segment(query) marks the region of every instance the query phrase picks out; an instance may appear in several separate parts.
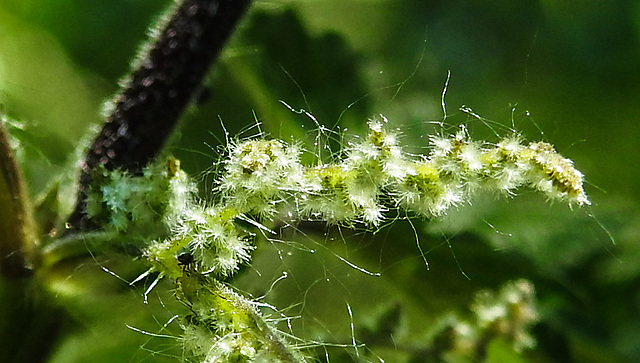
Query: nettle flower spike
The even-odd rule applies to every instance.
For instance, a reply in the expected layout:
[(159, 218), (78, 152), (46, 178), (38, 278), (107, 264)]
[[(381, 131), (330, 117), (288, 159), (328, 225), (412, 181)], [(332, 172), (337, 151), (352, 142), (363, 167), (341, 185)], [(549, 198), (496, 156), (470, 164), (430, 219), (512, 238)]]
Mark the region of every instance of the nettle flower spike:
[(409, 156), (399, 147), (397, 134), (386, 128), (387, 119), (368, 122), (369, 132), (367, 136), (349, 143), (342, 159), (312, 166), (301, 165), (301, 148), (278, 140), (260, 138), (232, 143), (222, 174), (217, 179), (213, 206), (198, 202), (194, 187), (175, 159), (170, 159), (166, 164), (145, 169), (143, 177), (136, 177), (124, 172), (104, 172), (102, 185), (91, 190), (86, 213), (90, 218), (105, 220), (118, 231), (134, 231), (136, 225), (145, 226), (159, 222), (168, 230), (169, 238), (148, 245), (146, 254), (158, 270), (164, 270), (165, 276), (180, 276), (183, 269), (175, 259), (178, 254), (186, 251), (193, 255), (195, 266), (200, 273), (229, 276), (250, 259), (252, 233), (237, 225), (239, 218), (257, 224), (276, 217), (282, 205), (287, 205), (288, 211), (299, 218), (349, 226), (359, 223), (374, 227), (380, 224), (389, 210), (402, 210), (427, 218), (442, 216), (453, 206), (469, 202), (475, 193), (485, 191), (511, 195), (519, 188), (529, 187), (545, 194), (547, 198), (581, 206), (590, 204), (583, 188), (583, 175), (573, 167), (572, 161), (560, 156), (549, 143), (537, 142), (524, 145), (520, 134), (509, 135), (494, 145), (472, 140), (464, 128), (450, 136), (435, 136), (430, 139), (431, 151), (427, 156)]
[(180, 161), (174, 158), (170, 158), (163, 164), (152, 164), (143, 169), (142, 176), (136, 176), (126, 171), (116, 170), (110, 171), (105, 168), (97, 168), (93, 175), (94, 182), (88, 187), (87, 202), (84, 211), (88, 219), (99, 225), (105, 225), (134, 237), (164, 237), (177, 222), (186, 208), (194, 203), (193, 199), (196, 187), (184, 171), (180, 170)]
[(482, 154), (482, 160), (484, 167), (482, 172), (489, 188), (513, 196), (515, 189), (527, 184), (527, 179), (525, 171), (530, 168), (530, 155), (525, 156), (524, 152), (526, 147), (522, 145), (522, 138), (517, 133), (504, 138), (493, 147)]
[(406, 173), (394, 186), (395, 191), (391, 194), (396, 201), (397, 205), (406, 210), (411, 210), (419, 215), (430, 216), (438, 216), (444, 214), (449, 207), (462, 202), (462, 191), (459, 182), (448, 182), (441, 176), (441, 172), (433, 161), (425, 159), (424, 160), (408, 163), (407, 162)]
[(528, 148), (532, 154), (531, 161), (533, 165), (529, 178), (530, 184), (535, 188), (548, 195), (549, 199), (557, 199), (564, 200), (581, 205), (589, 205), (590, 203), (583, 189), (583, 177), (582, 173), (575, 169), (571, 160), (563, 157), (555, 151), (552, 145), (542, 142), (530, 144)]
[(535, 300), (535, 290), (532, 283), (523, 279), (514, 281), (509, 281), (502, 285), (498, 291), (482, 290), (477, 293), (471, 308), (473, 319), (464, 321), (454, 317), (448, 319), (442, 328), (432, 340), (443, 343), (437, 345), (443, 349), (436, 354), (443, 361), (481, 361), (486, 359), (488, 349), (498, 340), (511, 346), (515, 352), (535, 348), (536, 342), (530, 330), (539, 320)]
[(347, 151), (345, 159), (338, 163), (332, 164), (326, 164), (304, 169), (305, 184), (300, 186), (297, 198), (303, 217), (323, 220), (336, 224), (350, 224), (358, 220), (370, 225), (378, 225), (383, 219), (383, 214), (388, 208), (379, 202), (383, 187), (387, 186), (392, 176), (401, 174), (404, 163), (403, 155), (396, 143), (395, 135), (384, 132), (382, 123), (372, 120), (369, 124), (370, 133), (362, 142), (351, 144)]
[(454, 135), (432, 137), (430, 155), (410, 158), (397, 144), (397, 135), (385, 128), (386, 119), (369, 122), (370, 133), (367, 138), (349, 145), (345, 158), (338, 162), (301, 168), (296, 159), (295, 173), (302, 168), (303, 182), (296, 187), (290, 184), (299, 177), (284, 177), (302, 217), (323, 220), (331, 223), (349, 225), (357, 221), (373, 226), (377, 225), (383, 220), (385, 211), (396, 208), (407, 210), (428, 218), (444, 214), (450, 207), (469, 201), (476, 191), (487, 191), (513, 195), (516, 189), (528, 186), (545, 193), (549, 199), (566, 201), (570, 204), (585, 205), (590, 204), (584, 192), (582, 174), (574, 168), (572, 162), (558, 154), (549, 144), (538, 142), (523, 146), (521, 135), (510, 135), (494, 145), (471, 140), (464, 128)]
[(219, 281), (206, 276), (190, 273), (178, 278), (178, 298), (193, 312), (183, 319), (182, 324), (184, 331), (183, 339), (185, 348), (195, 356), (200, 358), (202, 362), (220, 363), (229, 362), (279, 362), (286, 363), (305, 362), (304, 358), (283, 339), (282, 334), (265, 321), (254, 305)]
[(318, 219), (333, 224), (351, 225), (357, 221), (374, 227), (383, 221), (385, 212), (391, 209), (400, 208), (428, 218), (444, 214), (450, 207), (466, 202), (478, 191), (489, 191), (513, 195), (516, 189), (527, 186), (545, 193), (549, 199), (566, 201), (570, 204), (587, 205), (589, 201), (584, 192), (582, 174), (574, 168), (571, 161), (561, 156), (548, 144), (540, 142), (524, 145), (520, 135), (509, 135), (495, 145), (472, 140), (464, 127), (451, 136), (435, 136), (430, 139), (431, 151), (428, 156), (410, 157), (398, 146), (397, 134), (386, 129), (386, 118), (369, 122), (369, 133), (366, 137), (348, 144), (344, 158), (333, 162), (304, 167), (299, 160), (300, 148), (277, 140), (256, 139), (243, 141), (233, 145), (225, 162), (225, 172), (217, 182), (222, 204), (235, 210), (240, 214), (256, 215), (259, 220), (276, 216), (279, 204), (286, 203), (293, 205), (300, 218)]
[(292, 187), (299, 183), (301, 168), (298, 148), (278, 140), (257, 139), (244, 141), (231, 146), (228, 159), (225, 163), (225, 173), (219, 180), (219, 190), (222, 194), (223, 203), (234, 207), (243, 213), (257, 213), (264, 217), (270, 217), (275, 214), (277, 201), (283, 200), (288, 183)]
[(405, 153), (399, 145), (398, 134), (387, 129), (387, 121), (384, 117), (368, 122), (369, 132), (366, 137), (356, 138), (348, 144), (341, 159), (307, 166), (300, 162), (301, 147), (278, 140), (259, 138), (232, 143), (209, 203), (200, 202), (192, 183), (173, 158), (163, 166), (149, 166), (141, 178), (119, 171), (106, 173), (101, 187), (91, 190), (87, 214), (93, 218), (106, 219), (117, 231), (132, 231), (136, 222), (159, 221), (169, 230), (167, 238), (160, 237), (146, 246), (144, 254), (152, 266), (151, 270), (177, 281), (177, 296), (194, 313), (183, 322), (186, 347), (207, 361), (244, 360), (249, 361), (265, 357), (266, 361), (302, 361), (271, 327), (248, 300), (230, 290), (219, 280), (233, 275), (241, 265), (250, 262), (253, 232), (247, 230), (246, 222), (268, 232), (262, 224), (277, 217), (285, 209), (293, 218), (316, 220), (347, 226), (359, 224), (374, 228), (383, 222), (387, 211), (398, 210), (429, 218), (441, 216), (454, 206), (469, 202), (475, 193), (484, 192), (513, 195), (518, 188), (527, 187), (540, 191), (550, 199), (581, 206), (590, 204), (583, 188), (583, 177), (570, 160), (557, 153), (550, 144), (539, 142), (524, 144), (520, 135), (509, 135), (495, 144), (472, 140), (464, 127), (452, 135), (438, 135), (430, 138), (431, 149), (428, 155), (415, 156)]

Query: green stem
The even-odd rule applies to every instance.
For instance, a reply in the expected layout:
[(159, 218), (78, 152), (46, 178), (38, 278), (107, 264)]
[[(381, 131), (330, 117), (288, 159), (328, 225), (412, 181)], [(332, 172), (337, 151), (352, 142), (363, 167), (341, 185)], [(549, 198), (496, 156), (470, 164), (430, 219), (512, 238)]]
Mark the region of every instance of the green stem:
[(293, 363), (304, 362), (303, 358), (289, 346), (275, 329), (268, 324), (255, 308), (243, 297), (235, 293), (221, 282), (193, 271), (185, 270), (182, 277), (178, 278), (178, 288), (177, 295), (194, 313), (194, 319), (191, 319), (191, 323), (199, 326), (206, 326), (212, 334), (211, 341), (214, 345), (222, 336), (237, 335), (239, 340), (256, 351), (265, 349), (271, 357), (282, 363)]
[(6, 277), (14, 279), (29, 276), (32, 265), (37, 263), (36, 245), (32, 212), (23, 177), (9, 142), (9, 137), (4, 120), (0, 120), (0, 257), (0, 274)]

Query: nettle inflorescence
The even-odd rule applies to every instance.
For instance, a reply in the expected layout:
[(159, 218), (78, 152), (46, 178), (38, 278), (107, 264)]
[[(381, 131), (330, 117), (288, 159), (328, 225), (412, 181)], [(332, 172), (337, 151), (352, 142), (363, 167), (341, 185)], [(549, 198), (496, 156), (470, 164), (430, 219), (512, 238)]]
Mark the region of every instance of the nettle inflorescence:
[(176, 224), (184, 208), (192, 202), (196, 187), (190, 180), (186, 173), (180, 169), (180, 161), (174, 158), (170, 158), (163, 164), (152, 164), (144, 170), (141, 177), (135, 177), (131, 173), (119, 170), (109, 171), (103, 167), (97, 168), (93, 173), (92, 191), (87, 195), (87, 200), (84, 212), (87, 218), (99, 225), (106, 225), (120, 232), (141, 236), (160, 236), (169, 234), (172, 225)]
[[(450, 207), (469, 202), (475, 193), (484, 192), (512, 195), (518, 188), (527, 187), (540, 191), (550, 200), (560, 200), (572, 205), (588, 205), (589, 201), (583, 190), (583, 177), (570, 160), (559, 155), (550, 144), (539, 142), (524, 144), (520, 135), (512, 134), (493, 144), (471, 140), (464, 126), (454, 135), (439, 135), (430, 137), (430, 154), (421, 156), (408, 155), (399, 145), (398, 134), (389, 130), (385, 118), (368, 122), (369, 134), (347, 144), (342, 158), (326, 163), (318, 161), (316, 165), (303, 165), (300, 159), (302, 148), (279, 140), (262, 138), (237, 141), (230, 144), (222, 173), (218, 176), (212, 203), (198, 202), (193, 185), (173, 160), (163, 167), (151, 167), (145, 173), (147, 184), (143, 187), (128, 174), (112, 172), (112, 179), (97, 190), (99, 195), (90, 197), (88, 215), (111, 219), (111, 224), (120, 230), (127, 230), (150, 214), (156, 213), (152, 220), (162, 222), (170, 231), (167, 238), (160, 236), (146, 246), (144, 254), (156, 272), (177, 282), (177, 296), (194, 313), (183, 321), (186, 346), (207, 362), (234, 360), (247, 361), (267, 357), (272, 361), (299, 361), (303, 360), (260, 315), (252, 303), (220, 282), (250, 260), (252, 232), (238, 221), (244, 221), (264, 229), (265, 221), (277, 219), (284, 206), (291, 219), (314, 220), (350, 227), (359, 224), (373, 228), (381, 224), (391, 210), (407, 212), (428, 219), (444, 215)], [(148, 198), (155, 193), (165, 202), (150, 203)]]
[(533, 348), (536, 344), (535, 338), (529, 333), (529, 329), (538, 322), (539, 318), (535, 304), (535, 290), (532, 283), (523, 279), (511, 281), (504, 284), (497, 293), (490, 290), (483, 290), (477, 293), (474, 302), (471, 307), (474, 319), (470, 321), (463, 321), (454, 317), (448, 318), (445, 326), (434, 339), (439, 342), (440, 351), (436, 351), (439, 361), (455, 362), (464, 361), (484, 361), (487, 355), (487, 351), (492, 349), (492, 345), (503, 344), (510, 346), (514, 352), (518, 353), (525, 349)]
[(351, 225), (357, 221), (369, 226), (377, 226), (383, 221), (385, 212), (391, 209), (401, 209), (429, 218), (442, 215), (452, 206), (469, 201), (475, 192), (481, 190), (512, 194), (518, 187), (529, 186), (544, 193), (549, 199), (566, 201), (570, 204), (584, 205), (589, 203), (582, 186), (582, 174), (574, 168), (571, 161), (558, 154), (549, 143), (540, 142), (523, 145), (519, 135), (511, 135), (494, 145), (484, 144), (470, 139), (463, 127), (456, 135), (431, 137), (431, 154), (417, 158), (408, 156), (398, 144), (397, 135), (385, 129), (386, 119), (369, 122), (369, 135), (361, 141), (350, 143), (343, 159), (332, 163), (304, 167), (299, 160), (300, 148), (275, 140), (252, 140), (236, 143), (231, 148), (224, 175), (220, 178), (219, 187), (222, 197), (222, 204), (232, 208), (239, 213), (248, 213), (263, 218), (273, 217), (281, 203), (293, 204), (300, 219), (315, 219), (334, 224)]

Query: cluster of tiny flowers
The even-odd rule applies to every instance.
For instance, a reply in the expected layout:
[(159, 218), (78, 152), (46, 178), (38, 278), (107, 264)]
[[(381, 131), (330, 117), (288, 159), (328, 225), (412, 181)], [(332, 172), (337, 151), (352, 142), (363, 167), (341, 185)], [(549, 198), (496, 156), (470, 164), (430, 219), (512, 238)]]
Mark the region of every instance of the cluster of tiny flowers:
[[(200, 293), (204, 296), (193, 303), (186, 299), (194, 313), (185, 318), (183, 326), (184, 331), (183, 338), (185, 348), (195, 356), (199, 356), (202, 362), (220, 363), (232, 361), (247, 361), (252, 360), (262, 345), (258, 337), (252, 334), (252, 322), (247, 315), (250, 312), (244, 311), (244, 307), (233, 306), (232, 300), (221, 300), (219, 295), (206, 290)], [(223, 288), (226, 293), (239, 300), (239, 296)]]
[(229, 276), (244, 262), (249, 261), (251, 248), (249, 234), (236, 225), (237, 218), (252, 219), (257, 223), (274, 217), (283, 204), (294, 210), (298, 218), (324, 221), (333, 224), (351, 225), (357, 222), (376, 227), (384, 220), (386, 210), (399, 209), (428, 218), (444, 215), (450, 207), (467, 202), (477, 191), (490, 191), (509, 195), (519, 188), (527, 186), (543, 193), (550, 199), (581, 205), (590, 204), (582, 187), (583, 175), (574, 168), (572, 162), (558, 154), (550, 144), (539, 142), (525, 145), (519, 135), (511, 135), (494, 144), (482, 143), (470, 139), (464, 127), (452, 136), (432, 136), (430, 154), (418, 157), (407, 155), (398, 144), (398, 135), (386, 129), (386, 118), (370, 122), (368, 135), (347, 145), (342, 160), (307, 167), (300, 162), (301, 148), (278, 140), (258, 139), (239, 141), (230, 145), (222, 174), (217, 181), (217, 204), (206, 207), (193, 203), (182, 209), (174, 225), (172, 239), (150, 247), (147, 255), (154, 261), (168, 260), (174, 275), (180, 275), (180, 267), (175, 256), (185, 250), (193, 255), (196, 268), (202, 273)]
[(94, 174), (94, 180), (87, 196), (87, 203), (85, 211), (87, 218), (98, 224), (132, 235), (144, 236), (147, 240), (151, 236), (161, 237), (166, 235), (172, 226), (176, 224), (184, 210), (192, 203), (192, 197), (196, 188), (185, 173), (180, 168), (179, 160), (170, 157), (165, 164), (151, 165), (144, 169), (142, 176), (138, 177), (119, 170), (111, 171), (102, 168)]
[(386, 129), (386, 118), (376, 121), (370, 121), (368, 136), (349, 142), (341, 159), (328, 163), (306, 166), (300, 162), (301, 148), (278, 140), (258, 139), (239, 141), (230, 145), (222, 173), (217, 180), (215, 204), (206, 206), (196, 200), (194, 185), (180, 168), (178, 159), (169, 159), (166, 164), (153, 165), (145, 169), (142, 177), (134, 177), (124, 172), (102, 170), (94, 175), (94, 185), (88, 196), (86, 212), (89, 219), (121, 232), (150, 236), (158, 240), (147, 247), (146, 254), (157, 270), (174, 277), (180, 276), (185, 263), (176, 259), (180, 253), (189, 253), (195, 268), (201, 273), (228, 277), (251, 258), (251, 233), (238, 226), (237, 219), (254, 220), (256, 224), (274, 217), (284, 204), (300, 219), (321, 220), (331, 224), (351, 225), (357, 222), (376, 227), (384, 220), (386, 210), (399, 209), (428, 218), (443, 215), (450, 207), (467, 202), (477, 191), (491, 191), (509, 195), (520, 187), (527, 186), (543, 193), (550, 199), (581, 205), (590, 204), (583, 190), (583, 177), (570, 160), (561, 156), (548, 143), (538, 142), (525, 145), (519, 135), (509, 135), (494, 145), (471, 140), (464, 128), (452, 135), (430, 137), (430, 154), (418, 157), (407, 155), (398, 144), (398, 135)]
[(378, 122), (369, 122), (370, 134), (359, 143), (350, 143), (343, 161), (333, 164), (326, 164), (304, 169), (303, 177), (295, 195), (302, 217), (324, 220), (330, 223), (350, 224), (356, 220), (360, 220), (369, 225), (377, 225), (384, 217), (384, 212), (389, 208), (381, 203), (382, 190), (395, 178), (401, 177), (404, 172), (401, 168), (403, 161), (403, 151), (398, 147), (395, 135), (384, 130), (382, 123)]
[(302, 169), (299, 159), (299, 150), (294, 146), (286, 144), (278, 140), (271, 140), (259, 139), (242, 142), (232, 146), (228, 159), (225, 163), (225, 174), (219, 179), (219, 189), (223, 197), (222, 203), (244, 213), (257, 214), (262, 217), (270, 217), (274, 215), (277, 209), (277, 203), (285, 198), (284, 191), (293, 186), (300, 177)]
[(531, 326), (538, 322), (539, 317), (534, 304), (535, 289), (532, 283), (526, 280), (519, 280), (506, 283), (497, 294), (487, 291), (479, 293), (472, 308), (476, 316), (478, 328), (483, 331), (484, 335), (493, 336), (500, 336), (512, 343), (514, 350), (519, 351), (532, 348), (537, 344), (528, 331)]
[[(184, 210), (172, 230), (172, 236), (167, 239), (150, 243), (145, 252), (146, 257), (151, 261), (155, 269), (174, 279), (182, 275), (185, 268), (190, 267), (203, 274), (211, 274), (221, 277), (226, 277), (232, 275), (242, 263), (250, 261), (250, 251), (254, 248), (250, 243), (252, 234), (245, 231), (236, 224), (236, 218), (240, 217), (238, 211), (231, 207), (203, 207), (195, 203)], [(187, 261), (177, 259), (180, 254), (189, 256)]]
[(464, 128), (451, 137), (433, 137), (431, 141), (432, 149), (429, 160), (438, 171), (439, 176), (446, 183), (447, 197), (442, 206), (468, 200), (472, 193), (479, 189), (508, 194), (512, 194), (516, 189), (527, 186), (544, 193), (550, 200), (560, 200), (581, 206), (590, 204), (583, 189), (583, 175), (573, 167), (573, 163), (556, 152), (550, 144), (539, 142), (524, 145), (519, 134), (509, 135), (493, 146), (485, 147), (480, 143), (469, 139)]
[(177, 297), (193, 312), (183, 320), (182, 326), (184, 330), (183, 339), (185, 348), (203, 362), (212, 363), (239, 362), (304, 362), (304, 358), (292, 349), (282, 338), (279, 333), (264, 320), (254, 306), (245, 299), (218, 281), (209, 277), (198, 274), (185, 274), (177, 279), (179, 288)]
[[(431, 137), (429, 155), (413, 156), (404, 152), (398, 142), (398, 135), (386, 128), (387, 119), (369, 122), (369, 134), (347, 144), (342, 159), (306, 167), (300, 160), (301, 148), (278, 140), (258, 139), (238, 141), (231, 144), (221, 175), (217, 178), (213, 203), (208, 205), (197, 200), (194, 187), (175, 159), (146, 169), (142, 178), (116, 171), (99, 174), (88, 199), (87, 216), (97, 221), (104, 221), (118, 231), (146, 230), (155, 239), (146, 246), (144, 254), (155, 271), (178, 282), (177, 294), (194, 314), (184, 321), (185, 345), (206, 362), (253, 361), (276, 355), (287, 361), (300, 361), (282, 341), (276, 338), (270, 327), (249, 303), (215, 279), (231, 276), (242, 264), (250, 261), (252, 233), (237, 222), (248, 221), (256, 226), (268, 219), (276, 218), (285, 205), (296, 218), (350, 226), (357, 222), (373, 227), (382, 223), (388, 210), (402, 210), (427, 218), (440, 216), (453, 206), (468, 202), (475, 192), (488, 191), (511, 195), (519, 188), (527, 186), (543, 193), (550, 199), (581, 205), (590, 204), (583, 190), (583, 177), (570, 160), (561, 156), (548, 143), (538, 142), (525, 145), (519, 135), (510, 135), (494, 145), (471, 140), (463, 128), (454, 135)], [(530, 301), (521, 282), (500, 295), (504, 304), (478, 304), (476, 310), (483, 330), (494, 329), (511, 334), (517, 349), (532, 345), (525, 328), (536, 318), (527, 307)]]
[(219, 180), (225, 203), (244, 213), (257, 214), (261, 217), (273, 215), (279, 203), (293, 199), (300, 218), (317, 219), (337, 224), (350, 224), (357, 221), (374, 226), (384, 220), (384, 212), (393, 208), (400, 208), (426, 217), (441, 216), (452, 206), (468, 201), (476, 190), (486, 190), (512, 194), (518, 187), (529, 186), (544, 193), (549, 199), (563, 200), (571, 204), (590, 204), (582, 188), (582, 174), (574, 168), (571, 161), (558, 154), (551, 145), (541, 142), (524, 145), (518, 135), (508, 136), (493, 146), (471, 140), (463, 129), (454, 135), (431, 137), (431, 154), (418, 158), (410, 157), (399, 148), (396, 134), (385, 129), (386, 120), (369, 122), (369, 135), (362, 140), (349, 144), (344, 158), (337, 162), (308, 167), (300, 164), (298, 148), (275, 140), (248, 140), (233, 146), (226, 167), (226, 174)]
[(484, 290), (477, 294), (471, 309), (475, 316), (475, 322), (465, 322), (454, 319), (448, 323), (446, 327), (436, 339), (441, 341), (444, 350), (439, 352), (440, 357), (444, 361), (451, 361), (455, 362), (463, 360), (481, 361), (485, 359), (487, 350), (492, 341), (496, 339), (502, 340), (509, 344), (515, 352), (520, 352), (526, 349), (534, 348), (536, 344), (534, 337), (529, 333), (530, 328), (539, 321), (539, 317), (535, 305), (535, 291), (532, 283), (523, 279), (515, 281), (509, 281), (501, 287), (499, 292)]

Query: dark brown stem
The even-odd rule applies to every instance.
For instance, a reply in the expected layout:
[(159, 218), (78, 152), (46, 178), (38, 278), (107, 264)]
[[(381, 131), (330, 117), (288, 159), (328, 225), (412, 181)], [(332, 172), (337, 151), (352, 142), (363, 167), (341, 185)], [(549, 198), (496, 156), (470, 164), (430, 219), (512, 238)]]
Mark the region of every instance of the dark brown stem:
[(78, 203), (75, 211), (69, 220), (73, 230), (84, 230), (96, 228), (84, 216), (83, 211), (89, 186), (92, 180), (92, 172), (101, 165), (109, 170), (122, 169), (136, 174), (156, 156), (173, 130), (179, 118), (200, 86), (209, 68), (252, 0), (184, 0), (177, 4), (162, 28), (157, 30), (156, 35), (147, 51), (135, 63), (135, 70), (122, 82), (123, 88), (113, 99), (113, 109), (107, 117), (104, 127), (89, 149), (86, 159), (82, 165)]

